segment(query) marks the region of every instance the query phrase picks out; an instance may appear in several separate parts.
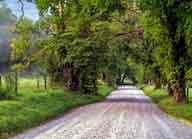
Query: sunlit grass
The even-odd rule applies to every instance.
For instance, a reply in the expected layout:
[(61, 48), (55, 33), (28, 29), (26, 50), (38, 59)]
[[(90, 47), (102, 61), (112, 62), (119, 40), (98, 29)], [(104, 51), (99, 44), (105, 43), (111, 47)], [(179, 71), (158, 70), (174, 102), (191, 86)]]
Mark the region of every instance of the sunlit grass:
[(145, 87), (144, 88), (144, 92), (153, 99), (153, 101), (157, 103), (158, 104), (160, 108), (169, 113), (179, 118), (183, 118), (192, 122), (192, 89), (190, 89), (189, 94), (189, 103), (179, 104), (175, 103), (174, 98), (169, 96), (168, 95), (165, 89), (153, 89), (155, 88), (151, 86), (147, 86)]
[(39, 125), (39, 124), (48, 120), (54, 118), (75, 107), (99, 101), (103, 99), (113, 88), (108, 86), (104, 84), (100, 85), (99, 86), (98, 92), (102, 95), (95, 96), (87, 95), (83, 95), (79, 93), (73, 92), (71, 92), (66, 89), (46, 89), (48, 90), (40, 89), (40, 90), (36, 88), (36, 81), (32, 79), (20, 79), (20, 87), (19, 96), (16, 97), (12, 100), (6, 100), (0, 101), (0, 136), (4, 136), (13, 135), (26, 129)]

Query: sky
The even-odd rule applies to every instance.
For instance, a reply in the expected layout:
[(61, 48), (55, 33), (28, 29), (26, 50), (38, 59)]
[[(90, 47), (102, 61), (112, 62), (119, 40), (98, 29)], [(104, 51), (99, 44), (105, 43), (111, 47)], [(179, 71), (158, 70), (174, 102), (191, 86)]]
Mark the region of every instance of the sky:
[[(38, 20), (39, 16), (38, 15), (38, 11), (35, 5), (35, 4), (27, 2), (24, 2), (24, 6), (25, 16), (33, 20), (34, 21)], [(18, 17), (21, 15), (20, 4), (16, 1), (18, 0), (4, 0), (1, 2), (0, 0), (0, 6), (3, 6), (1, 5), (6, 4), (8, 8), (9, 8), (13, 11), (11, 12)]]

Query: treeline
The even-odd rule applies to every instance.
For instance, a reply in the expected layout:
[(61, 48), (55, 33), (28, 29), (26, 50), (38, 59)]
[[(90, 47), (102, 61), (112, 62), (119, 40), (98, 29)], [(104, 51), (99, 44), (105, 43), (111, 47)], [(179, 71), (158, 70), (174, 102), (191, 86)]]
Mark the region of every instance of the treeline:
[(191, 1), (167, 0), (140, 0), (139, 3), (140, 10), (142, 11), (141, 18), (142, 23), (145, 30), (143, 46), (144, 58), (143, 64), (145, 69), (145, 82), (151, 82), (158, 88), (162, 86), (167, 86), (168, 94), (175, 97), (176, 102), (184, 102), (187, 100), (186, 91), (186, 87), (190, 87), (191, 74), (192, 60), (191, 54), (192, 50), (191, 45), (191, 38), (192, 16)]
[(38, 73), (44, 76), (45, 79), (50, 78), (52, 84), (61, 84), (74, 91), (80, 91), (86, 94), (97, 94), (97, 80), (103, 80), (112, 85), (116, 83), (121, 84), (128, 78), (135, 83), (147, 83), (154, 84), (156, 88), (167, 87), (169, 95), (174, 96), (177, 103), (187, 101), (186, 91), (186, 87), (189, 86), (191, 78), (191, 50), (191, 30), (192, 24), (191, 20), (192, 10), (190, 1), (183, 2), (176, 0), (169, 1), (165, 0), (127, 0), (107, 0), (103, 1), (99, 0), (71, 0), (67, 1), (59, 0), (52, 1), (42, 0), (37, 0), (36, 4), (39, 11), (40, 19), (35, 23), (27, 19), (23, 16), (19, 19), (13, 31), (15, 35), (11, 41), (12, 50), (12, 59), (13, 63), (12, 70), (16, 73), (31, 67)]
[[(40, 18), (38, 21), (34, 22), (29, 19), (25, 18), (25, 13), (21, 14), (22, 15), (12, 30), (13, 36), (10, 42), (10, 45), (12, 49), (11, 56), (12, 65), (11, 70), (15, 73), (11, 75), (15, 85), (13, 87), (16, 94), (18, 93), (18, 74), (28, 69), (32, 69), (35, 74), (44, 77), (45, 83), (45, 87), (49, 79), (50, 86), (54, 86), (56, 84), (62, 85), (73, 91), (80, 91), (85, 94), (97, 94), (97, 84), (98, 80), (102, 80), (111, 85), (123, 83), (127, 77), (136, 82), (133, 71), (132, 65), (128, 64), (131, 57), (129, 54), (134, 50), (130, 46), (138, 45), (136, 40), (144, 33), (137, 30), (138, 23), (137, 14), (134, 13), (135, 7), (131, 1), (121, 1), (117, 0), (111, 1), (103, 1), (95, 0), (91, 1), (87, 0), (77, 1), (76, 0), (66, 1), (61, 0), (53, 1), (37, 0), (36, 4), (39, 11)], [(23, 5), (22, 4), (21, 11), (23, 12)]]

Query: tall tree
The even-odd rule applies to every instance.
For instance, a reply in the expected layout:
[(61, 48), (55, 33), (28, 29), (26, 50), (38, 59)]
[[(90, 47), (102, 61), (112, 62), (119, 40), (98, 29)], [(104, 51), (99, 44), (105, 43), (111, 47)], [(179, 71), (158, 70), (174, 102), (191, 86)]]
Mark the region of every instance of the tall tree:
[(186, 30), (190, 29), (191, 23), (188, 22), (191, 17), (191, 10), (190, 6), (191, 2), (187, 0), (186, 1), (172, 0), (140, 0), (140, 4), (141, 10), (145, 12), (145, 16), (151, 17), (156, 20), (151, 23), (147, 24), (153, 26), (153, 24), (161, 26), (161, 28), (165, 31), (159, 31), (157, 33), (154, 27), (153, 30), (156, 34), (155, 38), (161, 37), (162, 34), (168, 38), (167, 44), (163, 43), (162, 42), (162, 47), (165, 47), (168, 43), (169, 47), (168, 49), (169, 51), (169, 63), (170, 67), (167, 69), (171, 70), (169, 71), (169, 75), (168, 77), (175, 96), (176, 102), (182, 102), (186, 100), (186, 96), (185, 92), (186, 82), (185, 76), (186, 72), (186, 60), (188, 46), (187, 42), (192, 39), (187, 38)]

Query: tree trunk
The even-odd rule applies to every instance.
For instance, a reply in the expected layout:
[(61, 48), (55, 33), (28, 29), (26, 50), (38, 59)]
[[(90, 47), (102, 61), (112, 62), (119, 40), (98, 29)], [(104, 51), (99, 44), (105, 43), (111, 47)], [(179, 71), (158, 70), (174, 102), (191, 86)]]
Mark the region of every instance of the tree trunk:
[(147, 70), (146, 65), (144, 65), (144, 69), (143, 82), (144, 84), (148, 84), (148, 82), (149, 82), (147, 77), (146, 70)]
[(171, 50), (171, 61), (172, 75), (171, 79), (173, 82), (171, 85), (174, 93), (175, 99), (176, 102), (179, 103), (187, 101), (187, 98), (185, 92), (186, 82), (185, 77), (186, 53), (187, 53), (186, 46), (185, 37), (183, 32), (185, 31), (180, 29), (179, 36), (177, 30), (179, 27), (180, 18), (178, 18), (173, 11), (169, 13), (167, 17), (168, 25), (167, 23), (167, 28), (169, 32), (169, 36), (172, 41)]
[(18, 71), (15, 71), (15, 94), (18, 95)]
[(0, 90), (2, 87), (2, 75), (0, 75)]
[(187, 102), (187, 98), (185, 93), (184, 88), (179, 88), (174, 90), (175, 92), (174, 91), (176, 102), (178, 103)]
[(160, 89), (161, 88), (161, 84), (160, 80), (157, 79), (155, 82), (155, 89)]
[(113, 80), (111, 75), (108, 73), (106, 75), (106, 81), (109, 86), (112, 86), (114, 84), (114, 80)]
[(181, 67), (178, 73), (177, 72), (177, 77), (176, 84), (174, 88), (174, 92), (175, 98), (177, 103), (187, 102), (186, 91), (186, 86), (185, 75), (184, 66), (182, 69)]
[(174, 96), (174, 91), (171, 87), (171, 84), (169, 82), (167, 87), (168, 95), (170, 96)]
[(187, 102), (186, 91), (186, 87), (185, 74), (184, 65), (182, 68), (178, 68), (180, 69), (176, 72), (175, 73), (175, 81), (173, 85), (173, 89), (175, 98), (175, 101), (178, 103)]
[(75, 70), (73, 66), (71, 70), (71, 71), (70, 75), (71, 74), (70, 80), (69, 81), (69, 85), (68, 86), (70, 90), (74, 91), (78, 91), (80, 88), (80, 74), (78, 70), (76, 68)]
[(106, 81), (106, 75), (103, 71), (102, 76), (102, 80), (105, 81)]
[(44, 89), (47, 89), (47, 75), (44, 75)]
[(186, 86), (185, 73), (185, 62), (186, 50), (185, 41), (183, 37), (180, 37), (178, 42), (177, 42), (175, 46), (176, 48), (173, 47), (174, 51), (173, 49), (174, 55), (174, 79), (175, 81), (173, 89), (174, 91), (175, 99), (177, 103), (186, 102), (187, 100), (186, 94), (185, 91)]
[(39, 77), (38, 79), (37, 77), (37, 88), (40, 89)]
[(157, 89), (160, 89), (161, 87), (161, 71), (159, 66), (155, 66), (154, 71), (155, 77), (154, 81), (156, 90)]
[(87, 66), (89, 67), (84, 68), (84, 70), (81, 77), (81, 91), (85, 94), (93, 94), (97, 95), (98, 94), (97, 89), (96, 83), (97, 79), (96, 64), (94, 63), (91, 64)]
[(119, 68), (118, 73), (118, 79), (116, 81), (117, 85), (121, 85), (121, 77), (122, 79), (121, 74), (121, 70)]
[(160, 71), (156, 71), (156, 78), (154, 84), (155, 82), (155, 89), (160, 89), (161, 87), (161, 78)]

